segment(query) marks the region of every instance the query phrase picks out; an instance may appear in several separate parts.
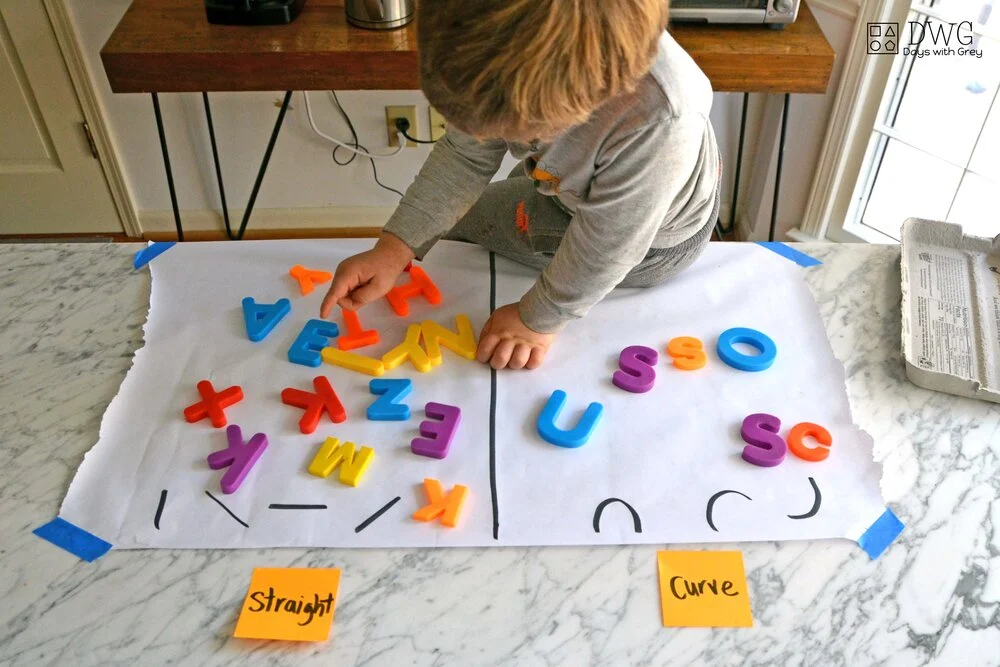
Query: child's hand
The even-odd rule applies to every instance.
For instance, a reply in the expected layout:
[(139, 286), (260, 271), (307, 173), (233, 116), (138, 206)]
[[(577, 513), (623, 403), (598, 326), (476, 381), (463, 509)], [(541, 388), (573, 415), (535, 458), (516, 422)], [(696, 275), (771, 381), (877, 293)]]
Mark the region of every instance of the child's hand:
[(346, 310), (356, 310), (362, 306), (383, 296), (394, 286), (396, 279), (406, 266), (414, 257), (413, 251), (398, 238), (390, 234), (383, 234), (373, 249), (351, 257), (338, 265), (332, 284), (321, 305), (320, 317), (328, 319), (335, 304)]
[(495, 369), (534, 369), (540, 366), (551, 343), (555, 339), (555, 334), (544, 334), (533, 331), (523, 324), (518, 311), (518, 304), (510, 304), (497, 309), (492, 315), (483, 328), (478, 346), (477, 357), (481, 363), (488, 363)]

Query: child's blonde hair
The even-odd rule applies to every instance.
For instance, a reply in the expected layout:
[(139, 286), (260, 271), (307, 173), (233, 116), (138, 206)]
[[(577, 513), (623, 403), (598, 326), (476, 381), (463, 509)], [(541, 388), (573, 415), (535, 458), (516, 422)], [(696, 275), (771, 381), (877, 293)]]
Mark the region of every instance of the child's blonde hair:
[(418, 3), (418, 32), (422, 86), (431, 104), (462, 130), (495, 135), (513, 131), (541, 136), (583, 122), (606, 100), (631, 91), (650, 67), (668, 18), (669, 0), (422, 0)]

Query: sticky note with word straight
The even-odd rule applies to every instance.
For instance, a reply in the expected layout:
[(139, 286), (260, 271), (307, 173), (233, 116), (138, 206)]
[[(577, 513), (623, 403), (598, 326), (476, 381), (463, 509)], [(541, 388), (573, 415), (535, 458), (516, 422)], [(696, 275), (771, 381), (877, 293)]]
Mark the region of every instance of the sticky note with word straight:
[(340, 580), (340, 568), (255, 568), (251, 580), (234, 633), (234, 637), (245, 638), (302, 641), (326, 641), (329, 637)]
[(751, 627), (753, 623), (748, 590), (741, 551), (659, 551), (657, 555), (663, 622), (664, 627)]

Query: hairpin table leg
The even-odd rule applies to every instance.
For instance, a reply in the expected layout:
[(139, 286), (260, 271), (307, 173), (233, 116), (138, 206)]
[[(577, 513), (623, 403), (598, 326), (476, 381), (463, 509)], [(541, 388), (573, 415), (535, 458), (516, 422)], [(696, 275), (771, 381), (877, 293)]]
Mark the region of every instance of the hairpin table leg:
[(157, 92), (152, 93), (152, 99), (159, 138), (165, 169), (177, 234), (178, 241), (184, 241), (182, 224), (177, 199), (170, 160)]
[(733, 192), (731, 200), (731, 206), (728, 227), (721, 224), (721, 212), (720, 217), (717, 221), (717, 231), (720, 237), (724, 234), (729, 234), (733, 232), (735, 228), (736, 212), (738, 197), (744, 147), (744, 143), (747, 120), (749, 93), (743, 93), (742, 109), (741, 116), (737, 158), (735, 166)]
[(785, 148), (786, 130), (790, 96), (787, 92), (784, 97), (780, 128), (780, 134), (775, 176), (774, 188), (768, 241), (775, 241), (776, 223), (783, 158)]

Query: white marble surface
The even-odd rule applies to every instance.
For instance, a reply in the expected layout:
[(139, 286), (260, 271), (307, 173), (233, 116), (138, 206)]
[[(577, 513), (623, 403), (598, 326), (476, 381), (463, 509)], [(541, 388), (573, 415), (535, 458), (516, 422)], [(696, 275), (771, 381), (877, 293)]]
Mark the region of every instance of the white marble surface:
[[(148, 301), (149, 273), (129, 270), (133, 245), (0, 245), (0, 664), (29, 665), (277, 664), (282, 665), (871, 665), (1000, 665), (1000, 406), (926, 391), (907, 382), (900, 355), (899, 249), (885, 246), (806, 246), (824, 265), (807, 270), (837, 355), (845, 364), (856, 421), (874, 435), (887, 499), (908, 528), (877, 562), (847, 541), (743, 545), (756, 625), (751, 629), (663, 629), (659, 613), (654, 547), (420, 550), (114, 551), (89, 565), (30, 534), (54, 516), (76, 467), (96, 440), (101, 415), (118, 388), (140, 339)], [(293, 645), (232, 639), (231, 633), (254, 566), (334, 566), (344, 568), (332, 639), (326, 644)]]

